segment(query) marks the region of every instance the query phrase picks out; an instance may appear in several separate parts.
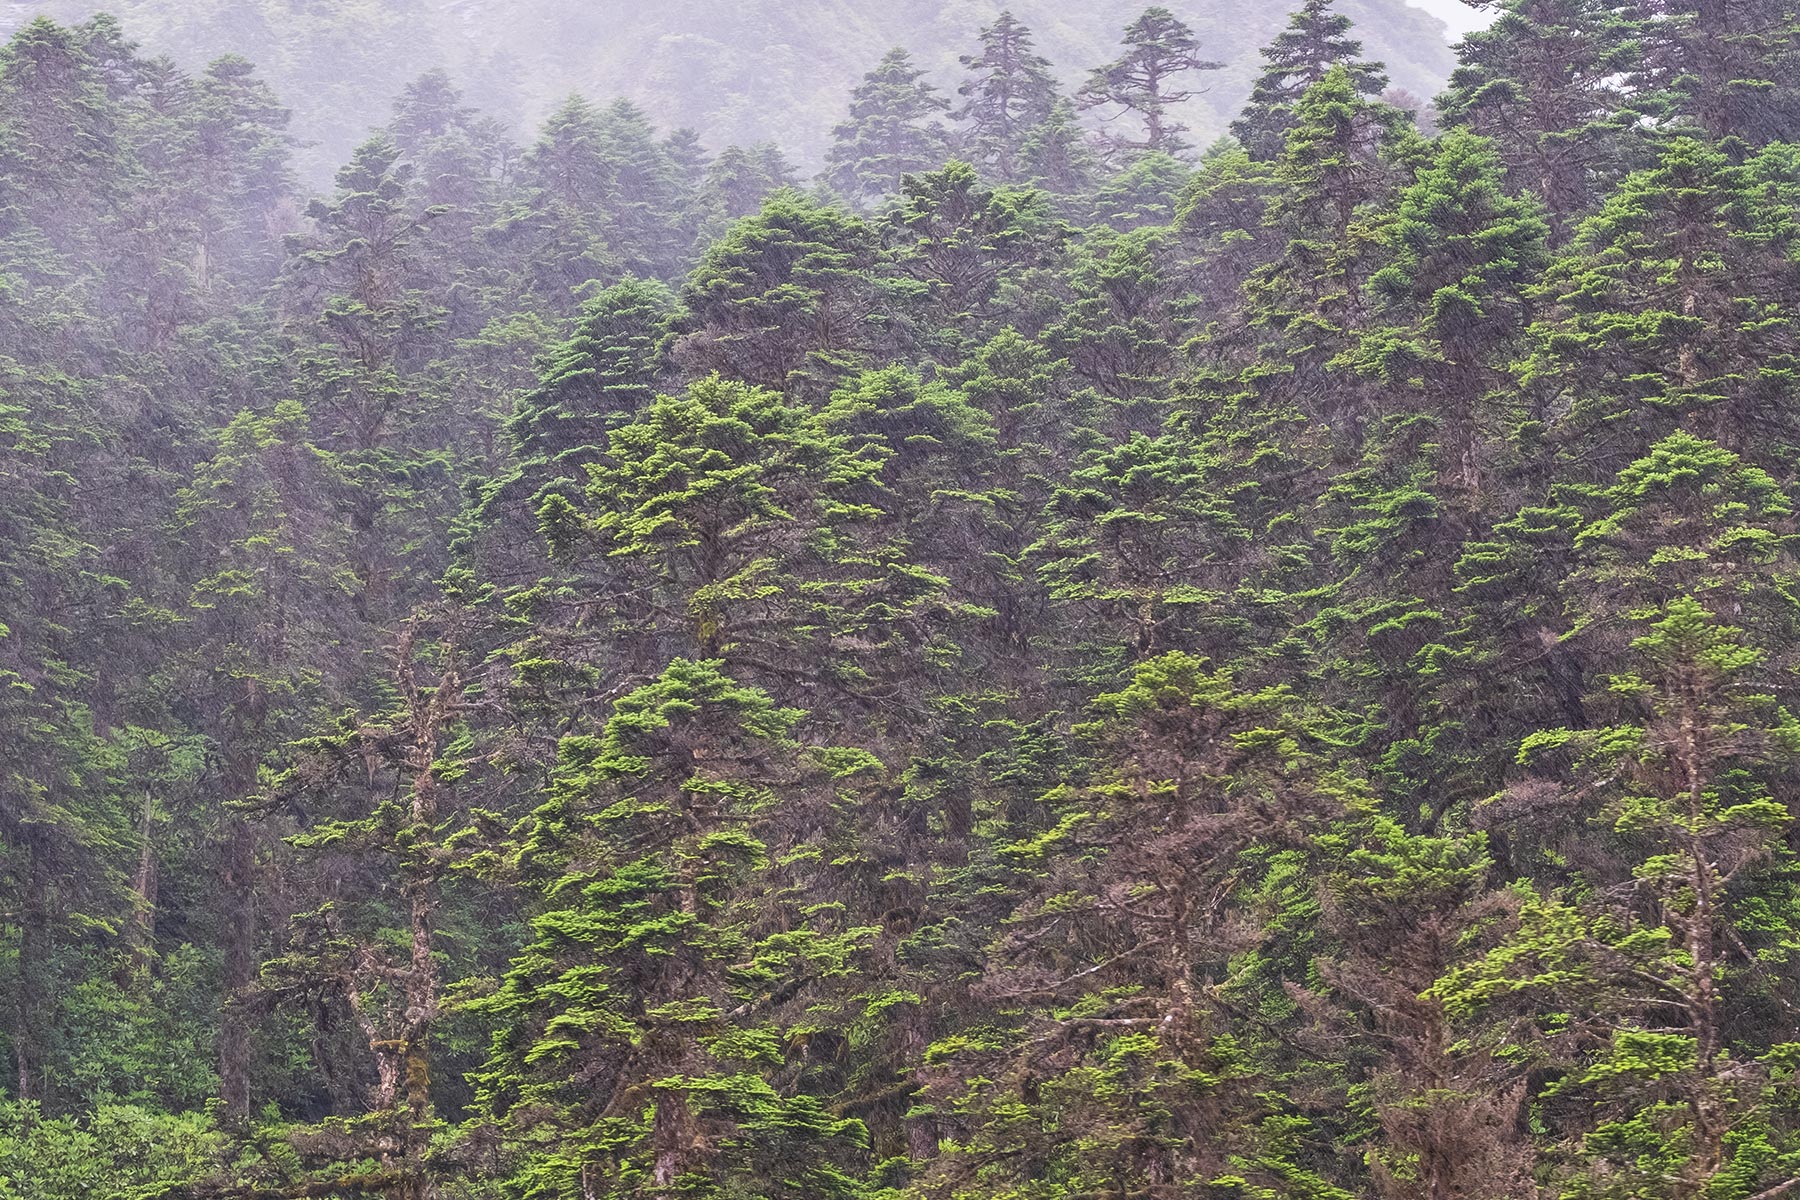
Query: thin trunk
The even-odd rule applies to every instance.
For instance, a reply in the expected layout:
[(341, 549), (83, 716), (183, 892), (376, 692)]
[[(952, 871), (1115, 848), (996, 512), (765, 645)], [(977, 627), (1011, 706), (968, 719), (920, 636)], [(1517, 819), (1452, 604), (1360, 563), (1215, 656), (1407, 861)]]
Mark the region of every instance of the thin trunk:
[(140, 851), (138, 867), (133, 879), (133, 910), (127, 934), (127, 982), (143, 980), (147, 977), (152, 957), (159, 888), (159, 872), (154, 839), (154, 798), (147, 789), (143, 798), (140, 822)]
[(44, 851), (37, 836), (28, 834), (28, 871), (19, 922), (20, 934), (13, 1042), (17, 1071), (17, 1097), (47, 1103), (52, 1099), (44, 1068), (44, 1054), (40, 1030), (48, 1020), (47, 1003), (49, 992), (46, 976), (51, 951), (47, 874)]
[(1728, 91), (1731, 75), (1728, 57), (1730, 50), (1730, 23), (1727, 11), (1729, 0), (1697, 0), (1695, 33), (1696, 67), (1699, 91), (1698, 116), (1708, 136), (1716, 141), (1733, 133)]
[(675, 1088), (664, 1088), (657, 1091), (653, 1112), (652, 1139), (654, 1157), (653, 1176), (657, 1194), (672, 1200), (677, 1195), (676, 1182), (686, 1170), (686, 1150), (692, 1139), (692, 1119), (682, 1093)]
[[(255, 900), (256, 834), (247, 821), (234, 814), (228, 821), (223, 849), (222, 912), (223, 983), (218, 1050), (221, 1097), (227, 1119), (234, 1121), (246, 1120), (250, 1111), (251, 1016), (246, 1003), (257, 978)], [(234, 772), (231, 778), (240, 783), (244, 777)]]
[[(915, 1064), (912, 1074), (914, 1082), (922, 1094), (928, 1073), (924, 1067), (924, 1052), (929, 1042), (923, 1005), (915, 1004), (907, 1007), (900, 1044), (901, 1061)], [(922, 1164), (936, 1160), (940, 1147), (935, 1118), (927, 1116), (905, 1118), (904, 1122), (908, 1144), (909, 1155), (914, 1162)]]

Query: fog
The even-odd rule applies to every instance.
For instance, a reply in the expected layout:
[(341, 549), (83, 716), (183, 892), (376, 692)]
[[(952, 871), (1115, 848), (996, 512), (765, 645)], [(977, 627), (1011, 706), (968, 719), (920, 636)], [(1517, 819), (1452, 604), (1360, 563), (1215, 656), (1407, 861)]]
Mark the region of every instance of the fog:
[[(314, 185), (323, 184), (367, 130), (383, 121), (399, 88), (429, 68), (446, 68), (471, 102), (523, 136), (571, 91), (600, 101), (629, 96), (664, 128), (691, 127), (710, 148), (775, 140), (801, 165), (815, 168), (852, 85), (892, 46), (905, 46), (940, 86), (952, 90), (976, 31), (1008, 5), (1001, 0), (901, 0), (877, 5), (851, 0), (676, 0), (650, 5), (631, 0), (363, 0), (329, 4), (298, 0), (48, 0), (7, 6), (5, 19), (16, 26), (40, 10), (61, 21), (114, 12), (132, 39), (192, 70), (220, 54), (239, 53), (254, 62), (294, 112), (301, 173)], [(1481, 17), (1456, 0), (1346, 0), (1339, 8), (1354, 20), (1371, 56), (1385, 61), (1395, 86), (1427, 99), (1450, 71), (1452, 29), (1467, 29)], [(1287, 6), (1181, 0), (1169, 7), (1200, 34), (1207, 54), (1225, 63), (1182, 117), (1204, 141), (1221, 133), (1249, 89), (1260, 47), (1287, 22)], [(1040, 47), (1069, 85), (1112, 56), (1121, 30), (1142, 6), (1135, 0), (1015, 0), (1009, 6), (1036, 31)]]

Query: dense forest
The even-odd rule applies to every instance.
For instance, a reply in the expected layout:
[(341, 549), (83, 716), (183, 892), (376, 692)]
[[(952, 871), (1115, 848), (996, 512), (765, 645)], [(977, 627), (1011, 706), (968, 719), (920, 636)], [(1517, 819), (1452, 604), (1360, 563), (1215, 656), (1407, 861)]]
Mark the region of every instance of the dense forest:
[[(1800, 596), (1800, 4), (1792, 0), (1496, 0), (1431, 103), (1406, 94), (1350, 21), (1383, 6), (1307, 0), (1274, 25), (1240, 89), (1208, 32), (1161, 8), (1119, 13), (1103, 55), (1053, 66), (1027, 15), (994, 14), (963, 29), (947, 87), (904, 49), (871, 53), (833, 116), (787, 141), (661, 123), (627, 98), (569, 96), (525, 139), (426, 70), (319, 191), (304, 185), (288, 100), (241, 54), (190, 68), (142, 49), (113, 17), (29, 21), (0, 50), (0, 1003), (0, 1200), (1778, 1200), (1800, 1184)], [(1236, 110), (1222, 137), (1192, 117), (1200, 95)]]
[[(536, 124), (571, 93), (631, 99), (663, 128), (692, 127), (712, 151), (774, 139), (809, 172), (820, 164), (850, 88), (889, 47), (905, 44), (933, 83), (953, 92), (972, 32), (999, 16), (1002, 0), (601, 0), (10, 0), (17, 24), (42, 11), (68, 25), (110, 11), (151, 54), (169, 54), (185, 69), (199, 69), (220, 53), (248, 57), (293, 113), (294, 164), (305, 188), (323, 187), (411, 77), (443, 68), (469, 104), (518, 133)], [(1289, 4), (1248, 5), (1225, 0), (1185, 0), (1170, 7), (1204, 41), (1206, 56), (1224, 65), (1181, 109), (1205, 142), (1223, 133), (1258, 71), (1258, 48), (1285, 27)], [(1395, 84), (1423, 98), (1433, 96), (1454, 66), (1444, 27), (1405, 0), (1342, 0), (1342, 10), (1367, 32), (1371, 56), (1384, 60)], [(1142, 0), (1014, 0), (1013, 13), (1029, 25), (1058, 82), (1077, 87), (1081, 68), (1109, 59), (1120, 30), (1142, 10)], [(1460, 0), (1434, 0), (1438, 8), (1461, 9)], [(0, 29), (5, 27), (8, 0), (0, 0)]]

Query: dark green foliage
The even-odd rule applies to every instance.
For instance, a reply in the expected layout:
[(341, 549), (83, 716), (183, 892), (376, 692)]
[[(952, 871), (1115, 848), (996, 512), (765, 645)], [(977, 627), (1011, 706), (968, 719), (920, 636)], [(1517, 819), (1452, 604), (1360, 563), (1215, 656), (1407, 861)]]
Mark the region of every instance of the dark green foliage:
[[(1800, 380), (1800, 152), (1788, 137), (1794, 9), (1774, 0), (1629, 5), (1512, 0), (1466, 44), (1437, 129), (1416, 127), (1333, 7), (1144, 13), (1119, 57), (1066, 99), (1049, 64), (1122, 11), (1029, 8), (950, 35), (933, 5), (815, 6), (608, 6), (558, 26), (558, 67), (528, 77), (489, 49), (425, 74), (435, 8), (195, 3), (148, 24), (262, 51), (291, 80), (289, 23), (333, 31), (326, 95), (407, 29), (393, 109), (316, 200), (297, 198), (284, 104), (239, 57), (189, 73), (139, 52), (117, 20), (26, 23), (0, 55), (0, 1046), (0, 1196), (22, 1200), (760, 1200), (1775, 1200), (1800, 1186), (1796, 834), (1788, 798), (1800, 781)], [(921, 33), (863, 81), (817, 194), (760, 132), (893, 26)], [(483, 109), (543, 94), (598, 40), (643, 47), (668, 10), (717, 14), (629, 63), (645, 104), (568, 98), (521, 144)], [(1190, 158), (1181, 126), (1208, 121), (1192, 72), (1273, 39), (1239, 135)], [(926, 81), (975, 38), (953, 112)], [(781, 146), (816, 164), (824, 128), (782, 131)], [(1367, 31), (1404, 81), (1417, 66), (1380, 27)], [(507, 19), (537, 29), (552, 8), (522, 0)], [(1345, 12), (1397, 18), (1386, 0), (1345, 0)], [(484, 30), (490, 5), (445, 10)]]
[(893, 292), (876, 270), (886, 256), (874, 229), (858, 217), (808, 199), (790, 190), (773, 194), (756, 215), (741, 221), (708, 250), (681, 294), (685, 312), (676, 349), (678, 360), (699, 374), (718, 369), (757, 385), (774, 388), (826, 386), (893, 342), (898, 333), (887, 299)]
[(1462, 60), (1437, 108), (1446, 124), (1463, 125), (1496, 141), (1515, 188), (1535, 191), (1544, 202), (1562, 239), (1629, 165), (1636, 140), (1631, 99), (1624, 85), (1625, 75), (1644, 55), (1635, 6), (1614, 0), (1508, 0), (1491, 27), (1471, 33), (1462, 45)]
[(959, 59), (970, 77), (957, 91), (964, 101), (953, 115), (963, 125), (961, 148), (973, 163), (1007, 182), (1022, 182), (1022, 152), (1031, 133), (1049, 119), (1059, 98), (1048, 60), (1034, 52), (1031, 32), (1009, 12), (1003, 12), (994, 24), (981, 32), (981, 52)]
[(851, 95), (848, 120), (834, 130), (835, 143), (827, 158), (826, 182), (855, 204), (866, 204), (897, 191), (904, 175), (931, 167), (942, 159), (949, 137), (935, 117), (950, 107), (925, 80), (904, 49), (897, 48), (889, 52)]

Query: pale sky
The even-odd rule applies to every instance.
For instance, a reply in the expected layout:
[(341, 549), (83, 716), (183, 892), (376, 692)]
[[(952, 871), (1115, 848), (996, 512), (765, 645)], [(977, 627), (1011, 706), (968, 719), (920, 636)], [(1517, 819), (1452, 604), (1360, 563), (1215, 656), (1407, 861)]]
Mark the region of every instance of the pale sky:
[(1427, 11), (1438, 17), (1448, 25), (1453, 36), (1484, 26), (1492, 20), (1492, 14), (1471, 9), (1459, 0), (1410, 0), (1414, 5)]

